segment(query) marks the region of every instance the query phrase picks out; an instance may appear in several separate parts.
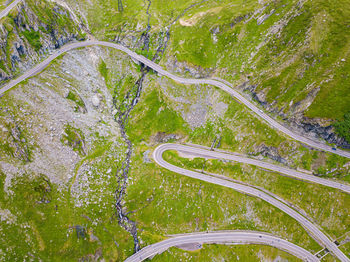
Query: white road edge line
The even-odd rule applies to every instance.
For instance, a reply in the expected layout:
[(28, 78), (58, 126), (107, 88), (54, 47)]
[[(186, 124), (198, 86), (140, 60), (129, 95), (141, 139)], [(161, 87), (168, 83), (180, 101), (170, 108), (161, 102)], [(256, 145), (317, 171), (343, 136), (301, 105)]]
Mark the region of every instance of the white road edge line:
[(171, 247), (180, 245), (189, 244), (258, 244), (271, 246), (287, 252), (305, 261), (314, 262), (320, 261), (318, 258), (303, 248), (283, 239), (263, 232), (245, 231), (217, 231), (213, 232), (192, 233), (177, 235), (163, 241), (147, 246), (125, 260), (125, 262), (138, 262), (162, 253)]
[[(350, 262), (350, 259), (339, 249), (337, 245), (326, 236), (319, 228), (306, 218), (295, 210), (277, 199), (255, 188), (245, 185), (226, 180), (216, 177), (210, 176), (193, 171), (184, 169), (173, 165), (165, 161), (162, 156), (165, 151), (170, 150), (183, 151), (183, 145), (173, 144), (162, 144), (153, 151), (153, 158), (157, 164), (164, 168), (176, 173), (189, 177), (210, 183), (233, 189), (239, 192), (259, 198), (281, 210), (283, 212), (290, 216), (300, 223), (318, 243), (325, 247), (342, 262)], [(197, 148), (193, 148), (194, 152), (201, 149)]]
[(10, 11), (20, 2), (23, 0), (16, 0), (14, 1), (8, 5), (5, 9), (0, 12), (0, 19), (1, 19), (6, 16), (7, 16)]
[(292, 138), (300, 142), (315, 148), (342, 156), (350, 159), (350, 152), (344, 151), (346, 150), (335, 149), (321, 142), (312, 140), (295, 133), (284, 126), (266, 114), (232, 88), (222, 82), (211, 79), (189, 79), (177, 76), (165, 70), (159, 65), (121, 45), (115, 43), (100, 41), (92, 41), (79, 42), (66, 45), (61, 48), (33, 68), (17, 78), (17, 79), (11, 81), (0, 89), (0, 95), (13, 87), (22, 81), (40, 72), (53, 60), (63, 53), (77, 48), (98, 45), (113, 48), (121, 51), (138, 61), (149, 67), (161, 75), (166, 76), (180, 83), (187, 84), (206, 84), (215, 86), (228, 93), (241, 102), (257, 115), (265, 121), (272, 127)]
[[(49, 63), (63, 53), (77, 48), (95, 45), (97, 45), (114, 48), (124, 52), (130, 56), (161, 74), (166, 76), (178, 82), (186, 84), (208, 84), (216, 86), (229, 93), (243, 103), (249, 108), (273, 127), (295, 139), (310, 146), (349, 158), (350, 158), (350, 153), (342, 150), (334, 151), (330, 146), (320, 143), (314, 141), (296, 134), (286, 128), (261, 111), (237, 92), (223, 83), (215, 80), (205, 79), (188, 79), (180, 77), (166, 71), (160, 66), (140, 55), (139, 55), (125, 47), (118, 44), (100, 41), (87, 41), (83, 42), (74, 43), (64, 46), (46, 59), (16, 79), (13, 80), (0, 89), (0, 95), (24, 80), (40, 72), (49, 65)], [(332, 242), (322, 233), (323, 240), (329, 250), (334, 254), (342, 261), (350, 261), (336, 246), (333, 242)], [(218, 178), (204, 179), (200, 179), (212, 183), (212, 179), (216, 179)], [(197, 176), (202, 174), (191, 171), (187, 172), (197, 173)], [(299, 222), (302, 222), (303, 217)], [(192, 177), (199, 179), (195, 176)]]
[(176, 150), (196, 156), (197, 155), (200, 157), (205, 157), (213, 159), (223, 159), (246, 164), (252, 165), (280, 173), (293, 178), (333, 188), (344, 192), (350, 194), (350, 185), (344, 184), (339, 182), (326, 179), (322, 178), (285, 167), (262, 161), (243, 156), (230, 154), (218, 151), (214, 151), (199, 147), (200, 146), (191, 146), (179, 144), (172, 144), (176, 146)]
[[(60, 50), (57, 51), (42, 62), (15, 80), (10, 81), (7, 85), (0, 89), (0, 95), (24, 80), (40, 72), (54, 59), (58, 57), (61, 53), (69, 51), (69, 50), (85, 46), (98, 45), (110, 47), (117, 49), (126, 53), (133, 58), (146, 65), (159, 73), (159, 74), (164, 75), (174, 80), (184, 84), (208, 84), (213, 85), (229, 93), (244, 104), (255, 113), (273, 127), (294, 139), (300, 142), (316, 148), (336, 154), (345, 157), (350, 158), (350, 153), (343, 150), (335, 150), (331, 147), (323, 143), (317, 142), (294, 133), (280, 124), (276, 121), (260, 110), (253, 104), (246, 99), (237, 92), (222, 82), (210, 79), (188, 79), (177, 76), (164, 70), (158, 65), (144, 57), (137, 54), (127, 48), (117, 44), (100, 41), (84, 41), (86, 42), (75, 43), (65, 46)], [(7, 15), (21, 0), (15, 0), (0, 13), (0, 19)], [(336, 246), (333, 242), (331, 242), (335, 247), (335, 255), (342, 261), (350, 261)], [(330, 252), (334, 252), (334, 247), (332, 247)], [(330, 240), (324, 235), (329, 242)], [(219, 180), (218, 178), (213, 178)], [(197, 173), (192, 171), (190, 172)]]

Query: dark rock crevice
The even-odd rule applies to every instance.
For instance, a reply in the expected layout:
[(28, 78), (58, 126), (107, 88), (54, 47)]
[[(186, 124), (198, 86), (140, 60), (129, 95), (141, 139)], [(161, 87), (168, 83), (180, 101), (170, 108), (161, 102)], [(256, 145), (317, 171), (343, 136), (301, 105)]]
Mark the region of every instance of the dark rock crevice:
[(133, 148), (132, 143), (128, 137), (126, 132), (126, 128), (128, 121), (130, 113), (135, 106), (138, 102), (141, 94), (142, 89), (142, 85), (146, 75), (148, 73), (149, 69), (143, 66), (141, 68), (141, 76), (127, 94), (121, 104), (124, 104), (125, 101), (131, 101), (127, 104), (125, 109), (122, 109), (121, 105), (118, 105), (117, 94), (114, 95), (113, 104), (115, 108), (117, 108), (118, 112), (115, 116), (115, 120), (118, 124), (121, 132), (121, 135), (127, 146), (126, 158), (123, 162), (121, 167), (116, 174), (118, 178), (118, 183), (117, 187), (115, 191), (115, 197), (116, 201), (115, 206), (119, 224), (128, 232), (131, 234), (134, 240), (134, 251), (136, 252), (140, 250), (140, 246), (138, 238), (138, 233), (136, 225), (136, 222), (131, 220), (128, 216), (129, 212), (123, 207), (123, 200), (126, 193), (127, 182), (130, 169), (130, 165)]
[[(4, 22), (0, 26), (0, 83), (15, 77), (20, 73), (30, 68), (44, 56), (56, 49), (71, 41), (84, 39), (80, 26), (75, 23), (69, 11), (58, 5), (50, 3), (46, 3), (42, 5), (37, 9), (30, 7), (26, 2), (22, 2), (16, 7), (18, 11), (15, 15), (4, 18)], [(43, 17), (42, 13), (46, 14), (47, 11), (51, 14)], [(64, 20), (68, 23), (59, 22)]]
[(281, 157), (276, 147), (271, 147), (267, 146), (263, 143), (262, 142), (255, 150), (255, 152), (249, 153), (253, 155), (260, 154), (265, 157), (269, 158), (275, 161), (283, 164), (288, 166), (288, 162), (285, 158)]
[(252, 85), (247, 81), (238, 88), (244, 91), (248, 91), (251, 95), (251, 98), (257, 102), (265, 108), (268, 112), (276, 114), (283, 118), (284, 122), (288, 124), (292, 129), (299, 131), (299, 133), (304, 133), (310, 136), (319, 138), (331, 144), (335, 144), (339, 147), (346, 149), (350, 149), (350, 144), (343, 138), (336, 135), (333, 125), (323, 126), (317, 122), (317, 119), (312, 119), (304, 116), (303, 113), (294, 114), (290, 116), (282, 112), (282, 110), (276, 110), (274, 105), (270, 104), (261, 98), (256, 91), (257, 85)]
[[(118, 179), (118, 185), (115, 191), (115, 200), (116, 214), (119, 224), (127, 231), (131, 234), (134, 240), (134, 251), (136, 252), (141, 249), (138, 237), (138, 231), (136, 222), (130, 219), (128, 216), (130, 214), (123, 205), (123, 201), (126, 193), (127, 183), (130, 170), (130, 166), (133, 149), (132, 141), (128, 137), (126, 130), (131, 111), (132, 111), (139, 101), (142, 91), (144, 80), (151, 69), (141, 63), (141, 75), (139, 78), (127, 93), (121, 103), (117, 98), (117, 94), (114, 95), (113, 102), (114, 107), (116, 108), (118, 113), (114, 116), (115, 120), (118, 124), (121, 132), (121, 135), (127, 146), (126, 157), (116, 175)], [(159, 38), (157, 39), (158, 43), (155, 54), (150, 59), (153, 61), (161, 59), (166, 49), (170, 36), (170, 32), (172, 25), (176, 23), (188, 10), (209, 0), (204, 0), (194, 4), (185, 9), (175, 20), (171, 22), (164, 32), (161, 33)], [(146, 11), (147, 17), (147, 24), (146, 28), (141, 35), (134, 48), (139, 48), (148, 52), (150, 48), (150, 33), (151, 27), (150, 22), (151, 16), (150, 12), (151, 0), (147, 0), (148, 3)], [(118, 42), (123, 44), (122, 30), (115, 39)]]
[[(119, 224), (132, 235), (134, 242), (134, 251), (136, 252), (140, 250), (140, 245), (138, 237), (138, 232), (136, 222), (132, 220), (127, 216), (130, 214), (123, 206), (123, 202), (126, 192), (128, 178), (133, 148), (132, 142), (128, 137), (126, 130), (130, 114), (139, 101), (141, 94), (144, 80), (147, 74), (151, 69), (142, 64), (141, 65), (141, 76), (135, 83), (132, 88), (128, 92), (120, 104), (118, 104), (117, 94), (114, 95), (113, 102), (114, 107), (116, 108), (118, 112), (115, 116), (115, 120), (118, 124), (121, 131), (121, 135), (127, 146), (126, 157), (122, 164), (122, 166), (117, 173), (118, 181), (118, 185), (115, 191), (115, 197), (116, 201), (115, 206)], [(148, 0), (149, 3), (147, 8), (148, 22), (146, 30), (141, 36), (140, 40), (143, 45), (142, 49), (149, 51), (149, 32), (151, 28), (150, 23), (150, 15), (149, 10), (152, 1)], [(154, 60), (155, 56), (151, 59)]]

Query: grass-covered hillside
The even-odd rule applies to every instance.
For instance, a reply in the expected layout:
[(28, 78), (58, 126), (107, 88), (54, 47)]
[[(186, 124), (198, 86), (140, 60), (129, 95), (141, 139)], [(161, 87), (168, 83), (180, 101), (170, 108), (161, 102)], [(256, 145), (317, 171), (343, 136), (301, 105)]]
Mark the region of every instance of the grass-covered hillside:
[(65, 8), (55, 2), (36, 0), (28, 0), (19, 3), (16, 7), (10, 10), (9, 14), (1, 19), (0, 42), (0, 81), (4, 82), (20, 74), (29, 69), (45, 57), (54, 50), (69, 42), (79, 40), (83, 40), (85, 35), (80, 28), (77, 19), (74, 19), (74, 15)]
[[(336, 1), (322, 0), (305, 1), (289, 0), (244, 1), (240, 0), (204, 1), (139, 1), (123, 0), (123, 10), (119, 12), (117, 0), (99, 1), (73, 1), (67, 0), (76, 11), (83, 14), (91, 32), (100, 39), (119, 41), (139, 52), (151, 56), (166, 40), (167, 48), (161, 62), (167, 68), (182, 74), (197, 76), (218, 76), (229, 81), (247, 91), (269, 111), (289, 119), (293, 126), (307, 132), (313, 132), (329, 142), (347, 147), (349, 140), (339, 129), (328, 127), (334, 123), (343, 121), (345, 114), (350, 111), (349, 82), (349, 33), (350, 2), (345, 0)], [(147, 46), (140, 45), (146, 36), (148, 42)], [(340, 139), (329, 133), (339, 134)]]
[(0, 235), (1, 260), (6, 261), (42, 260), (59, 261), (76, 261), (94, 256), (108, 260), (124, 260), (133, 249), (132, 240), (128, 232), (118, 225), (114, 207), (115, 202), (114, 193), (118, 181), (115, 174), (125, 158), (126, 145), (120, 136), (119, 128), (112, 115), (113, 98), (98, 70), (101, 58), (114, 56), (121, 67), (126, 69), (121, 74), (127, 73), (132, 77), (135, 66), (121, 54), (110, 53), (100, 49), (92, 48), (83, 50), (76, 50), (56, 60), (42, 73), (6, 93), (0, 100), (0, 216), (1, 220)]
[[(220, 186), (189, 178), (160, 167), (153, 161), (152, 154), (156, 146), (168, 142), (211, 146), (216, 139), (217, 149), (246, 156), (342, 183), (350, 183), (350, 162), (348, 158), (311, 148), (287, 137), (256, 116), (245, 106), (220, 89), (207, 85), (184, 85), (160, 75), (115, 49), (98, 46), (91, 46), (72, 50), (59, 56), (40, 73), (24, 81), (0, 96), (0, 261), (123, 261), (140, 249), (175, 234), (223, 230), (254, 230), (270, 233), (302, 247), (314, 254), (323, 249), (313, 236), (294, 219), (263, 200)], [(159, 64), (170, 72), (190, 78), (220, 78), (230, 82), (240, 92), (273, 117), (304, 135), (324, 139), (331, 144), (347, 147), (350, 142), (350, 43), (350, 2), (345, 0), (122, 0), (25, 0), (0, 21), (0, 68), (1, 86), (46, 58), (51, 52), (70, 42), (97, 39), (121, 44)], [(336, 189), (293, 179), (265, 169), (239, 163), (190, 156), (180, 152), (166, 151), (162, 157), (171, 164), (205, 174), (215, 174), (267, 191), (309, 219), (350, 257), (350, 195)], [(296, 257), (272, 247), (260, 245), (204, 245), (201, 249), (190, 251), (175, 247), (153, 257), (151, 261), (299, 261)], [(323, 261), (337, 261), (335, 257), (323, 250)], [(5, 5), (5, 1), (0, 1), (0, 11)]]

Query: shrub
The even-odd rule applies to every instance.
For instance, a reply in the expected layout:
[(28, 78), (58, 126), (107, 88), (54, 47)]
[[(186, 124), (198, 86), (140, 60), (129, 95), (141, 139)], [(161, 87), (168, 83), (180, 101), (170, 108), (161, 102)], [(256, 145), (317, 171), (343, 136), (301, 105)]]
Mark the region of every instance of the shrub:
[(344, 120), (340, 121), (339, 119), (334, 125), (335, 129), (337, 134), (342, 137), (349, 143), (350, 143), (350, 111), (344, 115)]
[(33, 30), (29, 31), (24, 31), (23, 34), (28, 41), (35, 49), (37, 52), (42, 46), (42, 45), (40, 41), (40, 33)]

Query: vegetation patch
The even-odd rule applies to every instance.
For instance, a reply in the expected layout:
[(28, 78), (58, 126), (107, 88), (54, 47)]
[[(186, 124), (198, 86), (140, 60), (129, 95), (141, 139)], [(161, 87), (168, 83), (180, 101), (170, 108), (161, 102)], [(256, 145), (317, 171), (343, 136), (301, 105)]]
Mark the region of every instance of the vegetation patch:
[[(270, 232), (304, 246), (313, 250), (318, 250), (318, 245), (307, 234), (296, 221), (272, 206), (259, 199), (253, 198), (227, 188), (207, 183), (180, 175), (159, 167), (152, 163), (145, 163), (143, 159), (144, 145), (139, 145), (133, 159), (132, 182), (128, 187), (127, 204), (129, 210), (138, 210), (132, 214), (131, 218), (136, 220), (142, 231), (141, 238), (145, 246), (159, 241), (161, 237), (170, 234), (220, 230), (260, 230)], [(201, 169), (203, 161), (198, 159), (194, 166)]]
[(262, 187), (277, 195), (305, 212), (315, 220), (324, 229), (335, 238), (339, 237), (350, 230), (350, 217), (347, 215), (350, 209), (347, 204), (350, 199), (350, 195), (335, 189), (298, 180), (284, 176), (278, 173), (266, 171), (250, 165), (246, 165), (229, 161), (213, 160), (201, 158), (186, 158), (179, 156), (176, 151), (166, 151), (163, 156), (166, 161), (180, 167), (201, 172), (219, 174), (252, 185)]
[(23, 34), (30, 44), (31, 45), (33, 46), (36, 51), (38, 51), (42, 46), (41, 42), (40, 41), (40, 32), (34, 31), (35, 30), (31, 30), (29, 31), (24, 31), (22, 32)]
[(108, 69), (106, 64), (104, 60), (101, 59), (101, 60), (98, 66), (98, 69), (100, 73), (104, 78), (106, 83), (108, 82)]
[(73, 127), (69, 124), (68, 123), (65, 127), (65, 133), (62, 135), (61, 140), (62, 143), (69, 146), (75, 151), (79, 153), (80, 155), (84, 155), (86, 154), (85, 150), (85, 139), (83, 134), (81, 130), (78, 129)]
[(218, 259), (222, 259), (222, 261), (280, 261), (296, 262), (301, 260), (288, 253), (273, 247), (262, 245), (230, 245), (204, 244), (201, 249), (194, 251), (185, 251), (175, 247), (169, 249), (163, 253), (155, 256), (152, 261), (156, 262), (169, 261), (167, 262), (178, 261), (206, 261), (210, 258), (218, 257)]
[(7, 139), (0, 139), (0, 151), (5, 153), (6, 157), (10, 158), (13, 157), (18, 159), (24, 162), (30, 162), (32, 158), (32, 147), (27, 144), (27, 136), (26, 132), (22, 130), (18, 123), (12, 122), (7, 124), (5, 128), (6, 132), (5, 135)]
[(349, 143), (350, 143), (350, 111), (344, 115), (344, 119), (340, 121), (337, 121), (334, 125), (337, 134), (342, 137)]
[[(2, 221), (2, 227), (0, 233), (0, 246), (12, 251), (3, 253), (2, 258), (6, 261), (23, 261), (34, 256), (42, 260), (65, 261), (89, 261), (89, 257), (102, 257), (108, 261), (113, 260), (122, 261), (132, 254), (132, 240), (125, 231), (121, 228), (113, 217), (114, 211), (112, 206), (114, 201), (112, 190), (107, 194), (99, 193), (99, 197), (103, 196), (104, 201), (108, 204), (108, 208), (102, 211), (102, 206), (76, 207), (68, 194), (60, 189), (44, 175), (25, 174), (12, 180), (11, 190), (14, 194), (8, 195), (4, 192), (5, 175), (0, 170), (0, 211), (6, 210), (8, 215), (6, 221)], [(26, 241), (22, 241), (25, 236)]]
[(77, 112), (79, 112), (77, 111), (84, 113), (87, 111), (86, 108), (85, 104), (81, 97), (74, 91), (72, 91), (70, 90), (66, 98), (69, 100), (73, 101), (76, 105), (75, 104), (74, 111)]
[(155, 135), (158, 131), (169, 134), (170, 133), (177, 133), (181, 134), (184, 132), (181, 130), (187, 130), (188, 128), (185, 122), (177, 112), (170, 107), (165, 99), (162, 95), (158, 90), (153, 89), (146, 96), (142, 101), (132, 112), (132, 116), (138, 116), (132, 119), (131, 125), (128, 129), (129, 134), (133, 141), (148, 140), (151, 135)]

